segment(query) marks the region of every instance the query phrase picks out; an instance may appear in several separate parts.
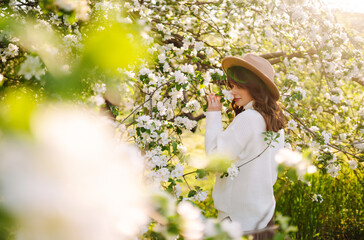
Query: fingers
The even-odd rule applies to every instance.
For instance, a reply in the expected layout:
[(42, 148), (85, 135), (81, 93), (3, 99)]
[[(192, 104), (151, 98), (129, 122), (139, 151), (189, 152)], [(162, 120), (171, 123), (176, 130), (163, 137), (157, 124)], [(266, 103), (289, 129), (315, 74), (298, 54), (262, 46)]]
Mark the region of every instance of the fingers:
[(211, 93), (207, 96), (208, 103), (210, 106), (215, 104), (216, 100), (215, 94)]
[(213, 93), (209, 93), (211, 94), (207, 95), (207, 100), (209, 104), (215, 104), (219, 102), (220, 102), (221, 98), (220, 96), (217, 96)]
[(220, 111), (222, 106), (222, 103), (220, 102), (221, 98), (220, 96), (216, 96), (214, 93), (210, 93), (210, 94), (206, 96), (208, 104), (207, 112), (208, 111)]
[(212, 103), (211, 100), (211, 96), (209, 95), (207, 95), (206, 97), (207, 99), (208, 105), (209, 107)]

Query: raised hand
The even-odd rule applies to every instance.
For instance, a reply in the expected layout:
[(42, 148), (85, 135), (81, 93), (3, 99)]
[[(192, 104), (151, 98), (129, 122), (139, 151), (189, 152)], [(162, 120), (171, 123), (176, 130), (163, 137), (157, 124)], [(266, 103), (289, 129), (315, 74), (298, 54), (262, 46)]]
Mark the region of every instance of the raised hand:
[(207, 97), (208, 106), (207, 111), (221, 111), (222, 107), (222, 103), (220, 101), (221, 97), (219, 96), (217, 96), (213, 93), (211, 93), (205, 97)]

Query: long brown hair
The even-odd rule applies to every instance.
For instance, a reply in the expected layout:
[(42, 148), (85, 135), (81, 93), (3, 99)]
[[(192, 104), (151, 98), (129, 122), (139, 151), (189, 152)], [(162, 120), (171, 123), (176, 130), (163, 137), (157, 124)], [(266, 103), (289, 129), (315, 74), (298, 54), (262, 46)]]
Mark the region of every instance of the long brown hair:
[[(254, 100), (253, 106), (263, 117), (265, 121), (266, 125), (266, 131), (272, 131), (277, 132), (281, 129), (285, 128), (286, 123), (286, 119), (282, 111), (282, 109), (271, 93), (261, 79), (251, 71), (245, 68), (238, 66), (232, 66), (227, 71), (227, 83), (229, 87), (235, 85), (241, 88), (247, 89), (251, 95)], [(242, 106), (237, 106), (233, 100), (232, 107), (236, 116), (244, 110)]]

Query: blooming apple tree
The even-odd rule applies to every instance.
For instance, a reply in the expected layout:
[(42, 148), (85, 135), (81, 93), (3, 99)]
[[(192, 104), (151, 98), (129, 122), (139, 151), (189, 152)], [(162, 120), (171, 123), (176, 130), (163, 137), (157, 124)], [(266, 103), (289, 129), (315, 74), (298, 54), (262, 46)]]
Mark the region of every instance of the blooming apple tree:
[[(315, 1), (282, 1), (278, 0), (260, 1), (229, 1), (225, 0), (199, 1), (170, 1), (148, 0), (140, 1), (54, 0), (11, 0), (0, 3), (0, 56), (0, 89), (2, 101), (15, 89), (33, 92), (38, 102), (44, 99), (81, 102), (99, 110), (109, 112), (114, 126), (121, 138), (134, 142), (143, 152), (145, 163), (145, 182), (172, 193), (178, 200), (205, 201), (208, 189), (198, 186), (193, 188), (185, 182), (187, 150), (181, 137), (184, 131), (196, 131), (207, 107), (205, 95), (211, 91), (221, 96), (227, 124), (234, 116), (229, 107), (232, 97), (225, 85), (226, 78), (221, 69), (220, 61), (225, 56), (239, 56), (249, 53), (255, 53), (269, 60), (275, 68), (275, 81), (281, 93), (281, 103), (287, 118), (286, 147), (299, 152), (311, 152), (314, 165), (321, 171), (337, 178), (342, 165), (346, 165), (354, 171), (362, 170), (364, 146), (363, 68), (364, 62), (363, 50), (364, 42), (355, 32), (349, 31), (336, 22), (330, 10)], [(203, 238), (203, 227), (195, 229), (182, 223), (185, 239)], [(191, 206), (182, 204), (176, 211), (182, 217)], [(238, 172), (233, 165), (227, 170), (231, 177)], [(196, 178), (203, 178), (207, 173), (201, 170), (196, 172)], [(190, 189), (185, 194), (180, 190), (185, 183)], [(284, 152), (280, 160), (286, 156), (293, 156)], [(169, 227), (166, 232), (174, 232)], [(214, 236), (210, 231), (206, 236)]]

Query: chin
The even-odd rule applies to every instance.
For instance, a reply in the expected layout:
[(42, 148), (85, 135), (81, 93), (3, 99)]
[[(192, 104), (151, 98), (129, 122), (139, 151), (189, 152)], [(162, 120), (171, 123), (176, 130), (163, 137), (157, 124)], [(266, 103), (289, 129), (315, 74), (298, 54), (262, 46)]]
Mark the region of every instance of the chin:
[(235, 106), (236, 105), (240, 107), (245, 106), (243, 104), (235, 102)]

